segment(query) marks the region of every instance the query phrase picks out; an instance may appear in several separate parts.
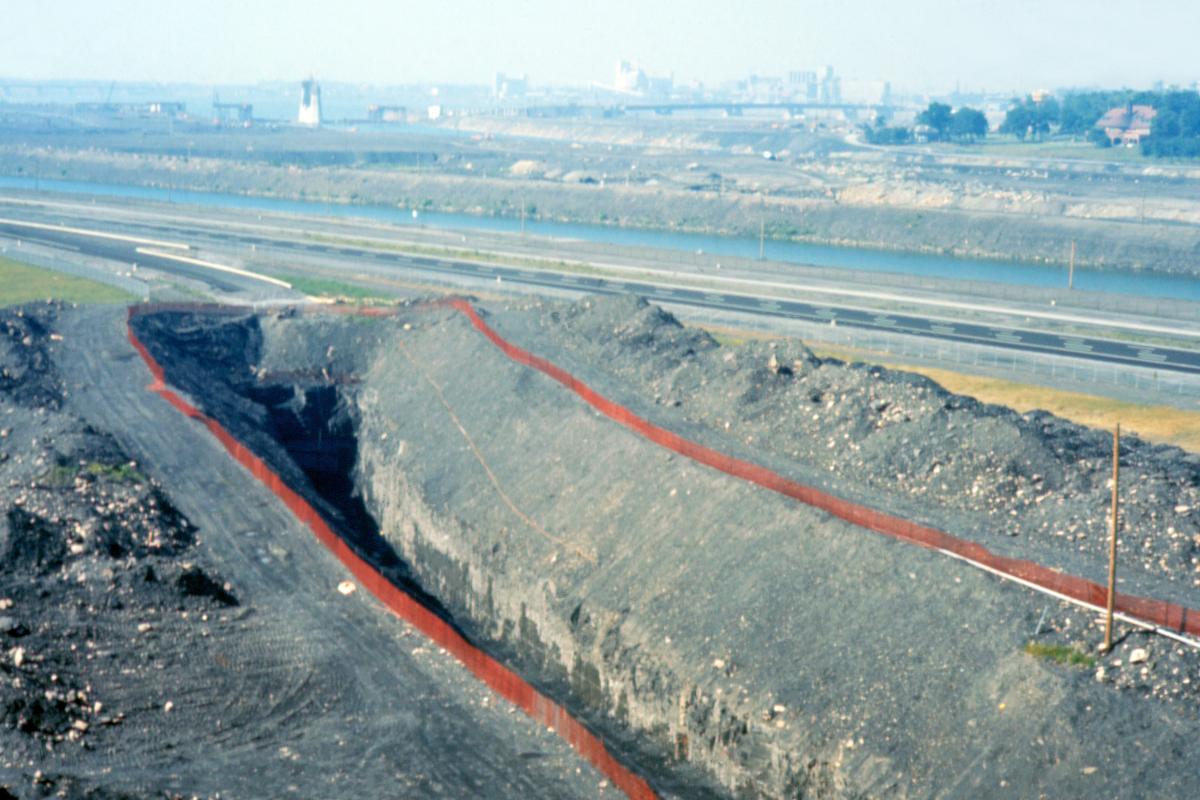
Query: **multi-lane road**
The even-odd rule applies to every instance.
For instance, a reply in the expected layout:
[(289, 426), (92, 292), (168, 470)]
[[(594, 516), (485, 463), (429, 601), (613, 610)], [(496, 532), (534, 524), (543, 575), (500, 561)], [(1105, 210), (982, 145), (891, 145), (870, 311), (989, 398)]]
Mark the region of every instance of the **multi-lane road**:
[(929, 314), (889, 312), (830, 301), (802, 300), (745, 292), (698, 288), (672, 279), (631, 279), (480, 262), (455, 258), (412, 255), (364, 246), (326, 242), (231, 227), (221, 230), (182, 224), (160, 223), (109, 231), (92, 219), (61, 226), (44, 219), (15, 220), (10, 216), (0, 221), (0, 236), (30, 240), (125, 263), (135, 262), (149, 268), (205, 282), (226, 293), (255, 292), (281, 288), (279, 282), (255, 277), (251, 272), (213, 268), (220, 256), (210, 256), (207, 262), (185, 251), (189, 242), (204, 241), (205, 247), (326, 257), (332, 262), (349, 260), (372, 272), (487, 282), (582, 294), (636, 293), (654, 302), (923, 337), (938, 340), (973, 344), (1036, 354), (1058, 355), (1097, 362), (1200, 375), (1200, 350), (1163, 346), (946, 318), (935, 311)]

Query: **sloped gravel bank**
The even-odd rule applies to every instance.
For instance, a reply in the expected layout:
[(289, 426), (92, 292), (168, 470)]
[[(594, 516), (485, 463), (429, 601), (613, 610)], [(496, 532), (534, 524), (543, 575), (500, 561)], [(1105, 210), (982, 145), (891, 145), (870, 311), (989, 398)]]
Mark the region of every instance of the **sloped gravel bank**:
[[(452, 310), (413, 308), (388, 321), (291, 317), (220, 319), (183, 315), (142, 321), (141, 335), (205, 408), (290, 472), (306, 491), (321, 495), (273, 433), (263, 389), (270, 376), (304, 375), (304, 394), (320, 384), (336, 389), (338, 417), (350, 420), (356, 453), (351, 490), (414, 579), (455, 621), (629, 749), (668, 793), (695, 794), (710, 779), (731, 794), (786, 797), (1086, 795), (1191, 797), (1197, 792), (1197, 660), (1184, 646), (1124, 628), (1117, 652), (1097, 658), (1098, 629), (1091, 616), (929, 552), (883, 538), (671, 454), (598, 415), (557, 384), (508, 360)], [(1105, 437), (1045, 416), (1021, 416), (949, 395), (919, 378), (817, 360), (796, 341), (728, 349), (633, 300), (497, 307), (490, 320), (505, 335), (562, 365), (660, 425), (852, 498), (902, 512), (1028, 558), (1044, 556), (1087, 571), (1096, 564), (1088, 539), (1056, 532), (1089, 526), (1103, 514)], [(1127, 453), (1133, 516), (1153, 545), (1130, 580), (1193, 601), (1186, 548), (1198, 474), (1194, 456), (1130, 441)]]

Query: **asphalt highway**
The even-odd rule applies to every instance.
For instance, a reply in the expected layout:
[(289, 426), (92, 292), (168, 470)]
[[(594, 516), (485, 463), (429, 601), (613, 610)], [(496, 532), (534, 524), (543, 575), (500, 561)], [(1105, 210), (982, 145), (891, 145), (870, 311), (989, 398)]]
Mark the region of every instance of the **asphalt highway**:
[[(410, 255), (368, 248), (227, 230), (216, 235), (215, 242), (224, 246), (356, 260), (381, 270), (470, 279), (587, 294), (635, 293), (655, 302), (922, 337), (937, 340), (974, 344), (1026, 353), (1064, 356), (1088, 361), (1200, 375), (1200, 351), (996, 325), (910, 313), (893, 313), (841, 304), (770, 297), (652, 282), (492, 264), (451, 258)], [(254, 279), (220, 272), (173, 258), (156, 257), (132, 243), (43, 228), (32, 230), (0, 222), (0, 235), (30, 238), (96, 256), (145, 265), (161, 271), (203, 281), (226, 292), (263, 291), (265, 284)], [(185, 226), (157, 225), (153, 233), (183, 242), (215, 241), (212, 231)]]

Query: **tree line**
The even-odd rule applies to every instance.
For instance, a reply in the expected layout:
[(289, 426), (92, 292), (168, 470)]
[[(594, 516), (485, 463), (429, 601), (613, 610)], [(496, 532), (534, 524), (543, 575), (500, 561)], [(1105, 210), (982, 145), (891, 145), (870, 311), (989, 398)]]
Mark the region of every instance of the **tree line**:
[(1140, 142), (1145, 155), (1173, 157), (1200, 157), (1200, 93), (1185, 91), (1154, 92), (1122, 90), (1066, 93), (1061, 100), (1054, 97), (1017, 99), (1013, 101), (1000, 128), (1000, 132), (1011, 134), (1022, 140), (1040, 140), (1052, 133), (1069, 136), (1082, 136), (1102, 147), (1110, 146), (1111, 142), (1105, 132), (1095, 126), (1110, 109), (1140, 105), (1149, 106), (1155, 109), (1149, 136)]
[[(1189, 91), (1160, 92), (1120, 90), (1107, 91), (1067, 92), (1061, 99), (1051, 96), (1017, 98), (1013, 100), (999, 129), (1000, 133), (1012, 135), (1023, 141), (1039, 141), (1051, 135), (1083, 137), (1099, 146), (1108, 147), (1111, 143), (1105, 132), (1096, 125), (1110, 109), (1138, 105), (1150, 106), (1155, 109), (1149, 136), (1142, 139), (1140, 146), (1144, 154), (1159, 157), (1200, 157), (1200, 93)], [(974, 142), (986, 137), (989, 125), (982, 111), (968, 107), (955, 108), (943, 103), (933, 102), (916, 117), (916, 126), (925, 128), (925, 138), (930, 141)], [(873, 125), (863, 125), (863, 131), (868, 144), (895, 145), (911, 143), (916, 139), (915, 129), (902, 126), (889, 126), (881, 116)]]
[[(916, 117), (916, 124), (927, 129), (926, 138), (930, 141), (949, 141), (974, 142), (987, 136), (988, 123), (982, 111), (968, 107), (953, 108), (946, 104), (933, 102)], [(874, 126), (862, 126), (867, 143), (889, 145), (910, 143), (914, 140), (914, 130), (906, 127), (887, 126), (883, 117), (878, 117)]]

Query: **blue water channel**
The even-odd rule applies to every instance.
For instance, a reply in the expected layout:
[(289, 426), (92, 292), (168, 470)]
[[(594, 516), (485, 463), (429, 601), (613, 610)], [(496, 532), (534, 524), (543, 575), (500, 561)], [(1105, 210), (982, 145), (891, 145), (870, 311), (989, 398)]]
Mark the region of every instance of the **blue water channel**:
[[(40, 179), (24, 176), (0, 176), (0, 189), (35, 189), (79, 195), (127, 198), (209, 207), (379, 220), (398, 225), (419, 225), (446, 229), (518, 232), (521, 226), (517, 219), (425, 212), (414, 217), (411, 210), (392, 206), (338, 204), (112, 184)], [(1002, 261), (819, 245), (786, 241), (766, 241), (765, 257), (770, 260), (817, 266), (1046, 287), (1065, 287), (1066, 269), (1024, 262)], [(631, 229), (546, 221), (527, 221), (525, 228), (530, 234), (608, 244), (755, 258), (759, 253), (759, 240), (752, 237), (732, 237), (676, 232)], [(1140, 296), (1200, 300), (1200, 278), (1157, 275), (1117, 270), (1095, 271), (1076, 269), (1074, 284), (1077, 289)]]

